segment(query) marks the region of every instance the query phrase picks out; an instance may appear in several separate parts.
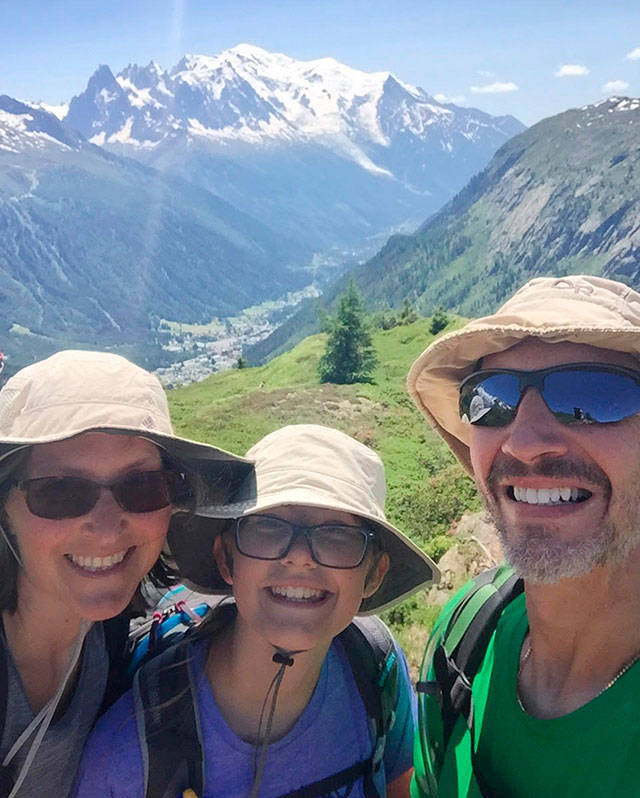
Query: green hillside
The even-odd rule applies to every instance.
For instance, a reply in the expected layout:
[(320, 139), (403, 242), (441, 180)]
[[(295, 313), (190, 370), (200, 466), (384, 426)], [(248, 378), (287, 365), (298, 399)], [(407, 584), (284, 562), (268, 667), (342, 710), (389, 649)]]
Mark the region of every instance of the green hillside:
[[(325, 335), (308, 337), (292, 350), (259, 367), (217, 373), (204, 381), (168, 393), (172, 416), (178, 433), (243, 453), (261, 437), (283, 425), (295, 423), (320, 423), (340, 429), (377, 450), (385, 463), (388, 484), (387, 517), (436, 559), (452, 541), (446, 534), (450, 526), (466, 509), (479, 509), (479, 501), (472, 483), (438, 436), (430, 430), (406, 393), (405, 379), (411, 363), (433, 338), (429, 331), (429, 319), (422, 318), (412, 324), (374, 333), (374, 341), (380, 364), (374, 374), (374, 384), (341, 385), (319, 384), (316, 367), (324, 348)], [(424, 627), (420, 631), (414, 645), (409, 638), (411, 626), (428, 623), (434, 613), (419, 597), (391, 612), (390, 618), (415, 665), (424, 641)], [(456, 319), (446, 330), (452, 330), (462, 322)]]

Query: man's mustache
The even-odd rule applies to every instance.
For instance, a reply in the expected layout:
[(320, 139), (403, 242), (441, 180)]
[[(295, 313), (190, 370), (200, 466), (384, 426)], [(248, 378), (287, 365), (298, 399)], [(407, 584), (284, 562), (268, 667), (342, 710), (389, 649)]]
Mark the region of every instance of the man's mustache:
[(580, 459), (559, 457), (543, 456), (533, 464), (526, 464), (519, 460), (508, 455), (501, 455), (494, 460), (487, 478), (487, 484), (489, 488), (495, 491), (499, 484), (507, 481), (512, 477), (538, 477), (561, 478), (590, 484), (601, 488), (609, 495), (611, 489), (611, 483), (602, 469), (594, 463), (590, 463)]

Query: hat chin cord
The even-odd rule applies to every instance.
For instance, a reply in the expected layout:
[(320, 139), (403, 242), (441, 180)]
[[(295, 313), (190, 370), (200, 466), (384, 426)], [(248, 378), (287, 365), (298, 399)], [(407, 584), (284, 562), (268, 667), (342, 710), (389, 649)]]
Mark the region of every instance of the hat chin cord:
[(294, 666), (294, 656), (304, 652), (304, 650), (290, 651), (274, 645), (276, 650), (271, 660), (280, 666), (269, 686), (261, 710), (258, 728), (258, 740), (254, 749), (253, 776), (253, 781), (250, 793), (250, 798), (257, 798), (259, 789), (262, 779), (273, 722), (279, 690), (287, 667)]

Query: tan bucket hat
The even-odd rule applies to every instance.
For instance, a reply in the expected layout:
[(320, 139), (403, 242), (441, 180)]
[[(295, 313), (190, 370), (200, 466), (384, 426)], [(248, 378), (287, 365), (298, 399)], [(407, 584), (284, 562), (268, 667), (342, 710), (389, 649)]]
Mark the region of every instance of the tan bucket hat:
[(384, 510), (386, 487), (383, 463), (373, 450), (338, 430), (318, 425), (290, 425), (269, 434), (249, 450), (246, 456), (255, 462), (255, 471), (241, 487), (235, 501), (223, 507), (198, 508), (197, 515), (170, 531), (169, 544), (182, 576), (199, 592), (224, 595), (230, 593), (230, 586), (221, 578), (214, 561), (212, 549), (214, 537), (227, 527), (230, 519), (265, 511), (282, 505), (300, 505), (344, 511), (370, 521), (380, 534), (390, 560), (390, 568), (382, 584), (373, 596), (362, 600), (360, 615), (377, 612), (439, 579), (439, 572), (434, 562), (396, 528), (386, 521)]
[(460, 420), (458, 408), (458, 392), (461, 381), (473, 371), (479, 359), (492, 353), (504, 351), (526, 338), (535, 337), (550, 343), (569, 342), (597, 346), (636, 355), (640, 354), (640, 294), (622, 283), (589, 275), (573, 275), (559, 278), (549, 277), (532, 279), (492, 315), (470, 321), (465, 327), (436, 340), (413, 363), (407, 379), (408, 391), (419, 409), (444, 439), (467, 470), (472, 473), (469, 450), (469, 426)]
[(67, 349), (22, 369), (9, 379), (0, 392), (0, 461), (16, 450), (33, 445), (68, 439), (89, 431), (97, 431), (140, 436), (156, 444), (181, 463), (192, 476), (198, 476), (198, 492), (208, 505), (213, 501), (224, 502), (251, 470), (252, 466), (248, 461), (213, 446), (178, 437), (173, 433), (166, 395), (159, 381), (155, 376), (117, 354)]

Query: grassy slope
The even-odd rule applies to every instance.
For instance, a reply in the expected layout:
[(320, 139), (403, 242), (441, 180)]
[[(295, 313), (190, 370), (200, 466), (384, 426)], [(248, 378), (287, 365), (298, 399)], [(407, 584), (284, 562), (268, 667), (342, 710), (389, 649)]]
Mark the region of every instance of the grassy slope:
[[(308, 337), (292, 350), (260, 367), (229, 371), (213, 375), (205, 381), (168, 393), (175, 427), (179, 433), (242, 453), (265, 434), (287, 424), (300, 423), (319, 423), (336, 427), (377, 449), (385, 464), (388, 486), (387, 517), (433, 556), (438, 557), (449, 541), (444, 536), (451, 524), (467, 509), (477, 509), (479, 505), (473, 486), (440, 438), (432, 432), (407, 395), (405, 388), (406, 375), (412, 362), (434, 337), (429, 333), (429, 319), (423, 318), (412, 324), (374, 333), (374, 341), (380, 361), (372, 384), (343, 385), (319, 384), (315, 368), (324, 348), (325, 335)], [(388, 616), (415, 666), (424, 643), (425, 631), (416, 627), (431, 620), (433, 612), (420, 597), (406, 602)], [(447, 329), (453, 329), (461, 323), (454, 320)]]

